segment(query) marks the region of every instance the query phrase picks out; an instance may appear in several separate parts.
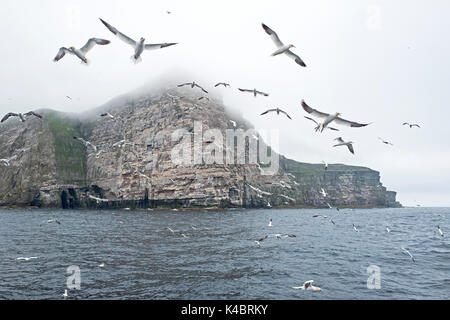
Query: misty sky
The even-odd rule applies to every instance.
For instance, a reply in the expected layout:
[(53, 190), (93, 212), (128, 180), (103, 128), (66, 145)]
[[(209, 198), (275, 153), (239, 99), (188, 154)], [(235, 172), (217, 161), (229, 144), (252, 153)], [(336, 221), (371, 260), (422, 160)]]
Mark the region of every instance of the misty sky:
[[(305, 1), (48, 1), (3, 0), (0, 6), (0, 25), (3, 43), (0, 53), (0, 113), (45, 108), (74, 112), (81, 112), (100, 105), (117, 96), (126, 93), (160, 77), (172, 74), (183, 82), (195, 80), (214, 93), (222, 93), (225, 105), (237, 110), (258, 129), (280, 129), (279, 153), (299, 161), (319, 163), (323, 160), (327, 162), (366, 166), (381, 172), (382, 182), (387, 188), (398, 192), (398, 199), (403, 205), (450, 206), (450, 129), (448, 125), (450, 109), (447, 105), (450, 100), (450, 4), (449, 0), (415, 1), (335, 0)], [(364, 129), (340, 127), (340, 132), (315, 133), (311, 122), (302, 117), (307, 114), (299, 106), (302, 98), (312, 107), (328, 113), (341, 112), (343, 118), (364, 123), (374, 122)], [(145, 38), (149, 42), (179, 42), (176, 46), (142, 53), (142, 63), (135, 65), (129, 60), (134, 50), (118, 39), (101, 24), (100, 17), (134, 39)], [(52, 60), (61, 46), (82, 47), (90, 36), (112, 40), (110, 45), (95, 48), (86, 55), (92, 64), (84, 66), (70, 54), (55, 64)], [(276, 48), (261, 26), (262, 21), (277, 32), (283, 42), (295, 44), (294, 50), (305, 62), (308, 68), (303, 68), (284, 55), (271, 57)], [(345, 147), (332, 148), (334, 138), (339, 137), (354, 141), (355, 155), (350, 154)], [(292, 121), (274, 114), (259, 116), (269, 107), (281, 107), (293, 117)], [(269, 97), (257, 97), (238, 92), (236, 87), (257, 89), (270, 93)], [(219, 80), (231, 83), (232, 89), (212, 87)], [(402, 122), (417, 122), (422, 129), (402, 127)], [(394, 147), (382, 144), (377, 137), (393, 142)]]

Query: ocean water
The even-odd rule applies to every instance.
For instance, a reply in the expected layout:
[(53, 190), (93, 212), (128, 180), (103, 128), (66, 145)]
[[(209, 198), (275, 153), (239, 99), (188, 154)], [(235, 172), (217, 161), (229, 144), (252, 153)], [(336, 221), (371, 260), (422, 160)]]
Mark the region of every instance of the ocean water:
[[(293, 209), (206, 211), (96, 211), (0, 210), (0, 299), (61, 299), (61, 295), (67, 287), (68, 266), (78, 266), (80, 271), (80, 290), (70, 289), (68, 299), (338, 299), (450, 299), (450, 208), (402, 208), (398, 209), (377, 209), (305, 210)], [(368, 266), (377, 266), (379, 273), (380, 289), (368, 289)], [(323, 289), (319, 292), (296, 290), (292, 286), (301, 286), (306, 280), (315, 280), (314, 285)], [(258, 246), (254, 241), (266, 234), (296, 234), (295, 238), (268, 238)], [(400, 248), (405, 246), (415, 258), (415, 263)], [(335, 224), (328, 219), (314, 218), (318, 213), (331, 217)], [(444, 231), (445, 237), (438, 235), (437, 224)], [(62, 224), (46, 222), (56, 217)], [(27, 261), (16, 259), (21, 257), (38, 257)], [(167, 227), (181, 231), (174, 235)], [(268, 227), (269, 218), (273, 218), (273, 227)], [(360, 232), (354, 232), (353, 223)], [(386, 230), (386, 225), (392, 230), (389, 234)]]

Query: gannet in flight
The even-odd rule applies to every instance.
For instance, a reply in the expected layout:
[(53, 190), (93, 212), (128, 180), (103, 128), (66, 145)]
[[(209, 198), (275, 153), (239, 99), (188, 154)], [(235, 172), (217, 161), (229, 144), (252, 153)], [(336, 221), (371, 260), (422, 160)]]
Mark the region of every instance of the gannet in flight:
[(339, 117), (340, 113), (336, 111), (336, 113), (331, 115), (323, 112), (321, 112), (310, 107), (306, 104), (304, 100), (303, 99), (301, 103), (303, 108), (307, 113), (308, 113), (316, 117), (318, 117), (324, 119), (324, 122), (320, 124), (317, 131), (323, 132), (324, 129), (333, 121), (340, 125), (343, 125), (351, 127), (362, 127), (366, 126), (370, 124), (363, 124), (346, 120)]
[(55, 62), (56, 62), (63, 58), (67, 52), (68, 53), (74, 55), (79, 58), (82, 62), (82, 63), (87, 64), (89, 63), (86, 57), (86, 55), (96, 44), (99, 45), (106, 45), (110, 43), (110, 41), (108, 40), (97, 38), (92, 38), (87, 41), (87, 42), (82, 48), (78, 49), (77, 49), (73, 46), (69, 48), (63, 47), (60, 48), (57, 54), (53, 60)]
[(40, 118), (42, 118), (42, 116), (32, 111), (31, 111), (24, 114), (20, 113), (11, 113), (13, 112), (8, 113), (2, 118), (1, 123), (5, 122), (7, 120), (11, 117), (19, 117), (19, 119), (23, 122), (27, 121), (26, 120), (26, 117), (33, 116)]
[(387, 225), (386, 227), (386, 231), (389, 233), (390, 233), (390, 229)]
[(0, 163), (2, 163), (6, 166), (10, 166), (10, 161), (17, 159), (17, 155), (14, 155), (14, 156), (4, 159), (0, 159)]
[(415, 126), (415, 127), (422, 128), (417, 124), (411, 124), (407, 122), (403, 123), (403, 126), (406, 125), (407, 125), (411, 128)]
[(341, 137), (334, 139), (339, 142), (339, 143), (333, 146), (333, 147), (342, 146), (347, 146), (349, 150), (353, 155), (354, 153), (354, 149), (352, 144), (355, 142), (349, 141), (345, 142)]
[(292, 120), (292, 118), (284, 111), (278, 108), (273, 108), (275, 109), (270, 109), (260, 114), (263, 115), (264, 115), (270, 112), (276, 112), (278, 116), (281, 113), (285, 114), (288, 118)]
[(178, 87), (182, 87), (188, 85), (192, 88), (196, 87), (200, 88), (203, 92), (207, 93), (209, 92), (204, 89), (204, 88), (199, 85), (195, 83), (195, 81), (194, 81), (190, 83), (187, 83), (179, 84)]
[(227, 83), (224, 82), (220, 82), (216, 84), (215, 87), (217, 87), (221, 85), (225, 87), (229, 87), (231, 86)]
[(100, 19), (101, 22), (114, 34), (120, 39), (133, 47), (135, 52), (131, 59), (136, 63), (141, 60), (141, 55), (144, 50), (151, 50), (163, 48), (171, 46), (178, 43), (168, 43), (148, 44), (144, 44), (145, 40), (142, 36), (139, 41), (135, 41), (119, 31), (117, 29), (106, 22), (104, 20)]
[[(320, 130), (320, 126), (321, 124), (317, 122), (317, 121), (312, 118), (305, 116), (304, 116), (305, 118), (314, 122), (317, 126), (316, 125), (315, 130), (316, 132)], [(326, 129), (329, 129), (334, 131), (338, 131), (340, 130), (332, 127), (328, 127), (327, 125)]]
[(269, 96), (269, 94), (259, 91), (255, 89), (243, 89), (239, 88), (237, 89), (241, 91), (242, 92), (246, 92), (253, 93), (254, 97), (256, 97), (258, 95)]
[(303, 67), (306, 67), (306, 65), (299, 56), (293, 53), (290, 49), (296, 47), (292, 44), (284, 45), (282, 41), (279, 38), (276, 32), (275, 32), (264, 24), (262, 22), (262, 26), (266, 33), (269, 34), (273, 42), (274, 42), (278, 49), (273, 53), (272, 52), (272, 56), (275, 56), (283, 53), (287, 55), (289, 57), (295, 60), (296, 63)]
[(316, 215), (313, 215), (313, 218), (318, 218), (316, 217), (324, 218), (324, 219), (328, 218), (328, 216), (320, 214)]
[(267, 235), (262, 238), (258, 240), (254, 241), (258, 246), (261, 246), (261, 242), (267, 239), (268, 237), (268, 235)]
[(323, 197), (327, 197), (327, 194), (323, 188), (321, 190), (321, 195), (322, 193)]
[(105, 113), (100, 114), (101, 117), (107, 117), (112, 119), (116, 118), (114, 116), (107, 112)]
[(269, 222), (268, 227), (273, 227), (272, 218), (271, 218)]
[(99, 198), (91, 195), (87, 196), (91, 199), (95, 200), (97, 203), (104, 202), (110, 202), (108, 201), (110, 200), (106, 199)]
[(62, 224), (61, 223), (59, 220), (55, 219), (54, 219), (47, 220), (47, 223), (53, 223), (54, 222), (58, 224)]
[(414, 261), (415, 263), (415, 260), (413, 256), (408, 250), (403, 247), (400, 248), (404, 251), (403, 252), (409, 255), (413, 263)]
[(355, 231), (355, 232), (359, 232), (359, 231), (353, 223), (353, 227)]
[(324, 161), (321, 162), (323, 163), (325, 167), (324, 168), (326, 172), (328, 169), (328, 163)]
[(437, 226), (438, 230), (438, 231), (441, 237), (444, 237), (444, 234), (442, 230), (441, 230), (439, 225)]
[(313, 286), (312, 287), (313, 280), (311, 280), (306, 282), (300, 287), (293, 287), (293, 289), (302, 290), (308, 290), (321, 291), (321, 288)]
[(233, 120), (229, 120), (229, 121), (233, 126), (235, 129), (237, 127), (237, 123), (234, 121)]
[(390, 142), (386, 141), (383, 139), (379, 137), (377, 138), (383, 143), (387, 145), (389, 145), (393, 146), (394, 145)]
[(87, 141), (82, 138), (81, 138), (74, 136), (73, 139), (74, 139), (81, 142), (85, 145), (86, 148), (89, 147), (93, 148), (94, 152), (97, 152), (97, 147), (88, 141)]

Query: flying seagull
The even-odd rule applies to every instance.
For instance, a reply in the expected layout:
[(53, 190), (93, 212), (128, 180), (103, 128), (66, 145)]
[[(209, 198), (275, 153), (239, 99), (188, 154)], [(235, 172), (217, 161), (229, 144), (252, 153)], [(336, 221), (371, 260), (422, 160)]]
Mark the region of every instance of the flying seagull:
[(268, 235), (267, 235), (262, 238), (258, 240), (254, 241), (258, 246), (261, 246), (261, 242), (267, 239), (268, 237)]
[(163, 48), (177, 44), (178, 43), (168, 43), (148, 44), (144, 44), (145, 40), (142, 36), (138, 42), (130, 38), (116, 29), (116, 28), (112, 26), (103, 20), (101, 19), (99, 20), (114, 34), (120, 39), (134, 48), (135, 52), (131, 59), (136, 63), (141, 60), (141, 55), (144, 50), (151, 50)]
[(258, 95), (269, 96), (269, 94), (259, 91), (255, 89), (243, 89), (239, 88), (237, 89), (241, 91), (242, 92), (246, 92), (253, 93), (254, 97), (256, 97)]
[(13, 160), (17, 159), (17, 155), (14, 155), (14, 156), (4, 159), (0, 159), (0, 163), (4, 164), (6, 166), (10, 166), (10, 162)]
[(413, 256), (409, 251), (410, 250), (408, 250), (403, 247), (400, 248), (402, 249), (404, 253), (409, 255), (413, 263), (414, 261), (415, 263), (415, 260)]
[(343, 119), (339, 117), (340, 113), (338, 112), (332, 115), (316, 110), (307, 105), (303, 99), (301, 103), (303, 108), (303, 109), (308, 113), (316, 117), (318, 117), (324, 119), (324, 122), (319, 125), (316, 129), (316, 131), (324, 132), (322, 131), (333, 121), (340, 125), (343, 125), (351, 127), (362, 127), (366, 126), (370, 124), (363, 124), (346, 120)]
[(97, 38), (90, 38), (87, 42), (82, 48), (78, 49), (77, 49), (73, 46), (69, 48), (63, 47), (60, 48), (57, 54), (53, 60), (55, 62), (56, 62), (63, 58), (67, 52), (68, 53), (74, 55), (79, 58), (82, 62), (82, 63), (87, 64), (89, 63), (86, 57), (86, 54), (96, 45), (106, 45), (110, 43), (110, 41), (108, 40)]
[(224, 82), (220, 82), (216, 84), (215, 87), (217, 87), (221, 85), (225, 87), (229, 87), (231, 86), (227, 83)]
[(302, 290), (308, 290), (321, 291), (321, 288), (313, 286), (312, 287), (313, 280), (311, 280), (306, 282), (300, 287), (293, 287), (293, 289)]
[(353, 227), (355, 231), (355, 232), (359, 232), (359, 231), (353, 223)]
[(28, 261), (34, 259), (38, 259), (38, 257), (20, 257), (15, 260), (24, 261)]
[(202, 87), (195, 83), (195, 81), (194, 81), (190, 83), (187, 83), (179, 84), (178, 87), (182, 87), (187, 85), (191, 86), (191, 88), (197, 87), (201, 89), (203, 92), (208, 93), (208, 91), (207, 91)]
[(27, 121), (26, 120), (26, 117), (33, 116), (40, 118), (42, 118), (42, 116), (32, 111), (31, 111), (24, 114), (20, 113), (11, 113), (13, 112), (8, 113), (2, 118), (1, 123), (5, 122), (7, 120), (11, 117), (19, 117), (19, 119), (23, 122)]
[(417, 124), (411, 124), (407, 122), (406, 122), (402, 124), (404, 125), (402, 126), (407, 125), (411, 128), (414, 127), (422, 128)]
[(264, 115), (270, 112), (276, 112), (278, 116), (281, 113), (285, 114), (288, 118), (292, 120), (292, 118), (284, 111), (278, 108), (273, 108), (275, 109), (270, 109), (262, 113), (261, 115)]
[(324, 161), (321, 162), (325, 165), (324, 166), (325, 171), (329, 170), (328, 169), (328, 163)]
[(444, 234), (442, 230), (441, 230), (439, 225), (437, 226), (438, 230), (438, 231), (441, 237), (444, 237)]
[[(316, 132), (319, 131), (320, 127), (320, 123), (318, 123), (315, 119), (305, 116), (305, 118), (314, 122), (317, 126), (316, 125), (315, 130)], [(334, 131), (338, 131), (340, 130), (332, 127), (328, 127), (327, 125), (326, 129), (329, 129)]]
[(383, 139), (379, 137), (377, 138), (383, 143), (387, 145), (389, 145), (393, 146), (394, 145), (390, 142), (386, 141)]
[(268, 27), (263, 23), (262, 22), (262, 26), (266, 33), (269, 34), (273, 42), (274, 42), (278, 49), (273, 53), (272, 52), (272, 56), (275, 56), (283, 53), (287, 55), (289, 57), (295, 60), (296, 63), (303, 67), (306, 67), (306, 65), (299, 56), (293, 53), (290, 49), (296, 47), (292, 44), (284, 45), (282, 41), (278, 37), (277, 33)]
[(327, 194), (323, 188), (321, 190), (321, 195), (322, 193), (323, 197), (327, 197)]
[(101, 117), (107, 117), (112, 119), (116, 118), (114, 116), (107, 112), (105, 113), (100, 114)]
[(354, 153), (354, 149), (352, 144), (355, 142), (349, 141), (345, 141), (340, 137), (335, 139), (335, 140), (340, 142), (332, 147), (343, 146), (347, 146), (349, 150), (353, 155)]
[(87, 149), (89, 147), (93, 148), (94, 152), (97, 152), (97, 147), (88, 141), (87, 141), (82, 138), (81, 138), (74, 136), (73, 139), (74, 139), (81, 142), (81, 144), (82, 142)]

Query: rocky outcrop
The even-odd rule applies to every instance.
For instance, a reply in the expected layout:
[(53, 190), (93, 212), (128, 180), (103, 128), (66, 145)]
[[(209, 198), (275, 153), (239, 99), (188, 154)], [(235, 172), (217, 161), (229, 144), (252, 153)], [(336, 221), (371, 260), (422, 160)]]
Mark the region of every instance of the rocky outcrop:
[[(277, 174), (264, 175), (266, 169), (260, 153), (256, 162), (249, 161), (251, 145), (257, 140), (256, 147), (261, 150), (267, 147), (261, 137), (249, 131), (252, 127), (242, 119), (230, 118), (219, 100), (199, 100), (192, 90), (177, 91), (171, 88), (152, 94), (123, 97), (95, 110), (83, 119), (48, 110), (43, 110), (44, 119), (31, 119), (22, 124), (12, 119), (0, 127), (0, 158), (17, 157), (8, 166), (0, 164), (0, 206), (34, 206), (75, 208), (98, 207), (213, 207), (217, 208), (238, 207), (324, 207), (331, 206), (370, 207), (393, 207), (401, 205), (395, 201), (396, 194), (381, 186), (379, 173), (367, 168), (330, 164), (328, 171), (321, 165), (300, 163), (280, 156)], [(249, 134), (243, 148), (226, 146), (218, 148), (217, 133), (225, 138), (232, 129), (239, 129)], [(234, 150), (235, 156), (229, 163), (214, 162), (210, 160), (225, 151)], [(96, 146), (97, 150), (87, 147), (72, 138), (79, 135)], [(191, 157), (191, 163), (174, 161), (175, 150), (181, 151), (185, 159)], [(115, 118), (97, 116), (104, 111), (110, 112)], [(189, 140), (193, 148), (186, 152), (185, 146)], [(243, 156), (246, 161), (242, 164), (238, 163), (239, 156)], [(327, 196), (320, 195), (321, 188), (326, 189)], [(207, 136), (212, 128), (216, 136)]]

